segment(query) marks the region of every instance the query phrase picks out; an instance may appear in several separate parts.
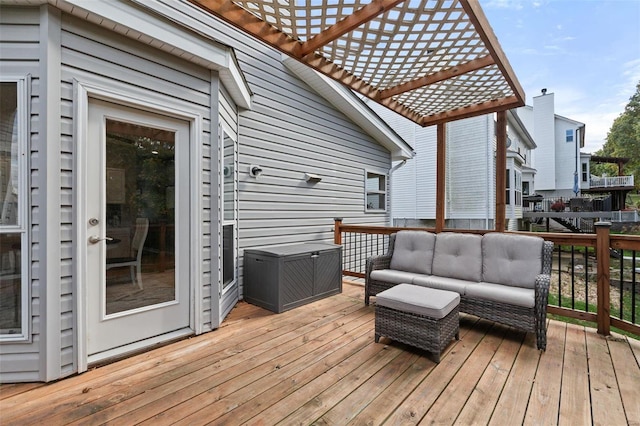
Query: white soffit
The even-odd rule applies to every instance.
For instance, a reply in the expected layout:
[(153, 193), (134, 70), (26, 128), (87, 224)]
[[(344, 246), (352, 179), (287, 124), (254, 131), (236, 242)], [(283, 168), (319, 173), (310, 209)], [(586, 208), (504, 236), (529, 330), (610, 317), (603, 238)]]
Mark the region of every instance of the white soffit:
[[(206, 68), (218, 71), (221, 80), (240, 108), (251, 109), (251, 92), (238, 65), (233, 50), (229, 47), (196, 33), (182, 23), (172, 23), (165, 19), (176, 22), (167, 7), (153, 0), (133, 0), (133, 2), (124, 2), (116, 0), (60, 0), (51, 2), (59, 9), (116, 32), (159, 49)], [(135, 2), (141, 7), (135, 7)]]

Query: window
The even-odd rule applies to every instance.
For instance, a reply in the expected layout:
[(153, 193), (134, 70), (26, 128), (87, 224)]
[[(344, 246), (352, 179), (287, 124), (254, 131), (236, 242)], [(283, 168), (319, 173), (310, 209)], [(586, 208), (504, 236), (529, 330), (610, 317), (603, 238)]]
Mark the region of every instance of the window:
[(510, 169), (506, 169), (505, 180), (505, 185), (506, 189), (505, 200), (506, 205), (509, 205), (510, 203)]
[(366, 193), (365, 197), (366, 201), (366, 207), (365, 211), (369, 212), (378, 211), (386, 211), (386, 175), (367, 171), (366, 174)]
[(514, 170), (514, 179), (515, 187), (514, 185), (515, 199), (515, 205), (518, 206), (522, 206), (522, 194), (523, 190), (522, 177), (521, 172), (518, 170)]
[(566, 142), (573, 142), (574, 140), (574, 133), (572, 129), (568, 129), (567, 131), (566, 129)]
[(236, 161), (236, 142), (222, 129), (222, 151), (223, 185), (222, 195), (223, 215), (222, 238), (223, 242), (222, 255), (222, 261), (223, 289), (234, 283), (236, 279), (236, 212), (237, 198), (236, 175), (237, 166)]
[(529, 184), (531, 184), (527, 181), (522, 183), (522, 191), (523, 195), (530, 195)]
[(582, 182), (587, 182), (588, 180), (588, 176), (587, 163), (582, 163)]
[(6, 341), (15, 340), (23, 340), (27, 339), (28, 311), (27, 212), (27, 187), (26, 140), (27, 136), (26, 79), (3, 79), (0, 83), (0, 340)]

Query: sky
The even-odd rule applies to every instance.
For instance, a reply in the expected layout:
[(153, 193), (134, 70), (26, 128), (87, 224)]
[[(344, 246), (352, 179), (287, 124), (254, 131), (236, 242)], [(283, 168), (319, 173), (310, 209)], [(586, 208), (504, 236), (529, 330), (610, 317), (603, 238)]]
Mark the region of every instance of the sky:
[(585, 146), (581, 152), (593, 153), (602, 147), (613, 122), (624, 110), (640, 79), (640, 0), (480, 0), (480, 4), (526, 94), (526, 105), (532, 105), (534, 96), (540, 95), (543, 88), (555, 96), (555, 113), (585, 124)]

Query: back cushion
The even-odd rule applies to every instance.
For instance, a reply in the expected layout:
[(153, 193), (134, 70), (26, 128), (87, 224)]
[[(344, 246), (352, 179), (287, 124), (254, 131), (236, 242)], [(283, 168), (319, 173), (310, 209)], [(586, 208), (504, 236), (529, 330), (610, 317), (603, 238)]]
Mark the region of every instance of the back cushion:
[(534, 289), (535, 285), (535, 277), (542, 272), (542, 249), (544, 240), (539, 237), (498, 233), (488, 233), (482, 238), (483, 258), (483, 281), (491, 283), (504, 284), (518, 287)]
[(438, 234), (436, 240), (432, 271), (433, 275), (461, 279), (471, 281), (480, 282), (482, 275), (482, 239), (481, 235), (443, 232)]
[(435, 240), (435, 234), (424, 231), (400, 231), (396, 233), (395, 244), (391, 261), (390, 268), (392, 269), (425, 274), (431, 274), (432, 266), (432, 262)]

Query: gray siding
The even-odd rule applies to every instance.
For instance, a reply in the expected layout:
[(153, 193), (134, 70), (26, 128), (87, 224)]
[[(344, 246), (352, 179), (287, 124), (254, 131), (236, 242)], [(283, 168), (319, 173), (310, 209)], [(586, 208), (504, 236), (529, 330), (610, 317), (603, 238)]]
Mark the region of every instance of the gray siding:
[[(179, 15), (194, 26), (204, 29), (213, 38), (235, 49), (239, 64), (253, 93), (252, 111), (239, 111), (239, 210), (240, 274), (242, 274), (242, 254), (244, 249), (267, 245), (319, 241), (332, 241), (333, 218), (342, 217), (345, 223), (384, 225), (388, 220), (388, 213), (368, 214), (364, 212), (364, 169), (387, 171), (391, 166), (390, 153), (309, 87), (285, 68), (281, 61), (281, 54), (235, 29), (228, 26), (185, 3), (163, 1), (172, 11), (172, 16)], [(258, 181), (248, 175), (249, 164), (259, 164), (265, 171)], [(314, 173), (322, 177), (322, 181), (313, 186), (304, 180), (304, 172)]]
[(15, 382), (44, 380), (41, 371), (41, 362), (39, 354), (41, 350), (41, 291), (42, 281), (39, 273), (41, 216), (38, 196), (42, 182), (39, 178), (39, 168), (41, 164), (38, 148), (40, 141), (38, 133), (40, 112), (39, 91), (39, 79), (40, 65), (39, 58), (40, 40), (39, 10), (35, 8), (16, 8), (0, 5), (0, 74), (20, 76), (31, 74), (32, 78), (31, 97), (29, 105), (31, 135), (30, 172), (30, 193), (32, 201), (30, 218), (31, 224), (31, 281), (29, 291), (31, 295), (30, 313), (31, 317), (31, 342), (14, 344), (6, 343), (0, 347), (0, 382)]
[[(62, 156), (62, 196), (63, 204), (62, 217), (66, 220), (62, 225), (62, 287), (61, 302), (62, 309), (63, 371), (68, 374), (78, 369), (71, 362), (77, 349), (73, 346), (74, 300), (72, 247), (74, 223), (73, 206), (73, 83), (74, 78), (82, 82), (98, 83), (137, 97), (172, 104), (179, 108), (200, 114), (203, 118), (203, 133), (195, 142), (203, 143), (203, 152), (210, 152), (210, 102), (211, 75), (210, 71), (128, 39), (69, 15), (63, 15), (62, 48)], [(206, 301), (203, 305), (205, 310), (210, 304), (210, 277), (202, 277), (205, 283), (202, 293)], [(202, 175), (210, 174), (210, 161), (206, 158), (195, 161), (202, 166)], [(203, 262), (211, 262), (206, 257), (207, 253), (202, 246)], [(211, 238), (206, 233), (203, 237), (203, 245)], [(210, 193), (210, 188), (202, 188), (202, 193)], [(205, 177), (203, 181), (205, 186), (210, 184)], [(203, 311), (195, 315), (204, 315)]]

